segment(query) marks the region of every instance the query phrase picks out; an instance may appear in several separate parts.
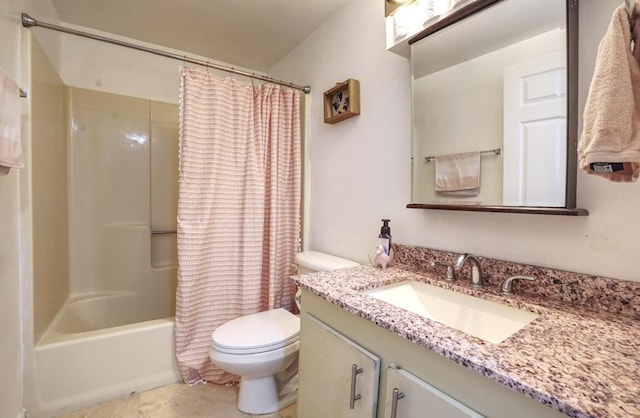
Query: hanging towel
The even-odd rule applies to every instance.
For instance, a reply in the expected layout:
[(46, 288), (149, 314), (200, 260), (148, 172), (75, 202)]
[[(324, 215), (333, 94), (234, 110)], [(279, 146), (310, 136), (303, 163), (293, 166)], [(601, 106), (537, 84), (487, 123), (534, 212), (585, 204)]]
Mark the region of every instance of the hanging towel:
[(590, 174), (598, 175), (615, 182), (629, 182), (636, 181), (640, 175), (640, 67), (631, 50), (631, 29), (628, 14), (624, 5), (620, 5), (614, 13), (610, 25), (599, 46), (594, 72), (584, 112), (583, 130), (578, 146), (579, 165), (582, 170)]
[(8, 174), (11, 168), (23, 168), (21, 160), (22, 154), (20, 140), (20, 93), (19, 88), (4, 71), (0, 70), (0, 175), (4, 175)]
[(435, 157), (435, 189), (436, 193), (441, 194), (464, 196), (476, 196), (479, 194), (480, 180), (480, 151), (464, 153), (445, 155)]
[[(636, 61), (640, 63), (640, 20), (636, 16), (633, 22), (632, 31), (633, 51), (632, 53)], [(640, 7), (640, 3), (639, 5), (635, 7)]]

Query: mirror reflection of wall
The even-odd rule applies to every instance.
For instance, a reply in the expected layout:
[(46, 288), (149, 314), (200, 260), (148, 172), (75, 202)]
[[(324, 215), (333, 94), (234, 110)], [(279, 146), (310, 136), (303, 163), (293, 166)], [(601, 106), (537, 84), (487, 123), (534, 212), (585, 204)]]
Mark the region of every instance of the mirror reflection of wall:
[[(566, 121), (566, 35), (565, 3), (557, 0), (504, 0), (489, 8), (432, 35), (412, 45), (413, 95), (413, 183), (412, 198), (414, 203), (503, 205), (564, 207), (565, 203)], [(426, 161), (425, 157), (496, 149), (501, 148), (501, 154), (487, 153), (480, 157), (480, 187), (478, 195), (465, 197), (439, 194), (435, 192), (435, 161)]]

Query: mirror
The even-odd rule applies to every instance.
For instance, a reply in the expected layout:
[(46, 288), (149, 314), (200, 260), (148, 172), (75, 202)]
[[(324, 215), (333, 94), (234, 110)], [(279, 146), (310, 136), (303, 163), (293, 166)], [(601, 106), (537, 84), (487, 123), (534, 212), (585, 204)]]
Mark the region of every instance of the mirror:
[[(575, 208), (576, 147), (577, 137), (577, 0), (477, 0), (452, 12), (411, 40), (413, 110), (412, 203), (407, 207), (464, 210), (585, 215), (586, 211)], [(463, 171), (470, 171), (479, 187), (469, 187), (468, 181), (452, 174), (450, 157), (469, 152), (476, 153)]]

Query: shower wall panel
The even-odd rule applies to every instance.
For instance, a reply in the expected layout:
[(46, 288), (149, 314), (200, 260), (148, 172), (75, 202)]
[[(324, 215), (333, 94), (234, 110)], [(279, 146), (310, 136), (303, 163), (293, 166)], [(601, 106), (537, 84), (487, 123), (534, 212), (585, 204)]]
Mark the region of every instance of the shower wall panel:
[[(178, 143), (179, 109), (177, 105), (157, 102), (150, 102), (151, 134), (151, 228), (155, 231), (176, 231), (178, 192)], [(177, 265), (176, 234), (153, 235), (151, 245), (151, 262), (153, 266)]]
[(74, 294), (101, 292), (138, 291), (141, 279), (148, 267), (176, 265), (175, 234), (152, 236), (151, 230), (176, 231), (178, 109), (176, 105), (70, 87), (70, 185), (71, 289)]
[(69, 295), (68, 236), (67, 203), (67, 114), (66, 99), (67, 89), (38, 43), (34, 39), (31, 43), (31, 74), (32, 82), (30, 91), (32, 110), (32, 137), (31, 156), (33, 219), (34, 307), (34, 342), (39, 339)]
[(108, 225), (149, 225), (150, 201), (149, 194), (150, 172), (149, 141), (149, 102), (141, 99), (75, 88), (70, 88), (70, 159), (69, 163), (70, 183), (70, 278), (72, 293), (85, 293), (119, 291), (132, 291), (134, 277), (110, 274), (114, 263), (109, 254), (114, 242), (109, 242)]

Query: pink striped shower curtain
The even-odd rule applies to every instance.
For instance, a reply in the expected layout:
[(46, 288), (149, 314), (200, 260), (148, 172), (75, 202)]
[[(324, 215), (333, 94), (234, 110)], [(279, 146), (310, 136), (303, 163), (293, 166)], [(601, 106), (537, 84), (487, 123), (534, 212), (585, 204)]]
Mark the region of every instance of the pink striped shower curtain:
[(191, 384), (203, 380), (219, 383), (235, 381), (237, 377), (224, 372), (212, 364), (208, 354), (212, 332), (223, 323), (243, 315), (280, 307), (292, 310), (295, 287), (288, 278), (295, 273), (294, 258), (299, 247), (301, 166), (299, 95), (297, 91), (270, 84), (243, 84), (231, 78), (219, 78), (199, 69), (185, 68), (182, 75), (181, 92), (180, 161), (178, 217), (178, 283), (176, 305), (175, 339), (178, 364), (185, 383)]

